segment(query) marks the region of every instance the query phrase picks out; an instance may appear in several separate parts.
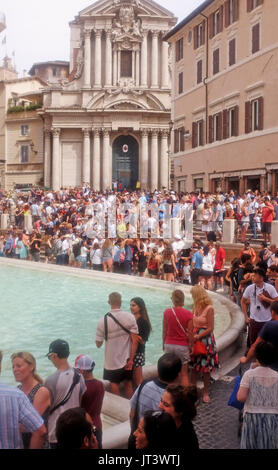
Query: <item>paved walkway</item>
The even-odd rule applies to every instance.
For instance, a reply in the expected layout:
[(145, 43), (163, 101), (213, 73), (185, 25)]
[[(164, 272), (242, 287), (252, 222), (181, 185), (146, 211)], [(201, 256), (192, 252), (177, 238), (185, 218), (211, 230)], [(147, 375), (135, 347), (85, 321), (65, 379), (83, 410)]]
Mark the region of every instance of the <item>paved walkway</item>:
[[(239, 411), (227, 405), (228, 401), (233, 389), (235, 381), (235, 378), (238, 374), (239, 368), (238, 366), (226, 375), (221, 377), (211, 385), (211, 390), (210, 394), (211, 400), (210, 404), (201, 403), (198, 407), (198, 412), (194, 424), (195, 430), (198, 436), (200, 449), (239, 449), (239, 439), (238, 435), (239, 423)], [(245, 370), (249, 368), (251, 366), (246, 366)]]

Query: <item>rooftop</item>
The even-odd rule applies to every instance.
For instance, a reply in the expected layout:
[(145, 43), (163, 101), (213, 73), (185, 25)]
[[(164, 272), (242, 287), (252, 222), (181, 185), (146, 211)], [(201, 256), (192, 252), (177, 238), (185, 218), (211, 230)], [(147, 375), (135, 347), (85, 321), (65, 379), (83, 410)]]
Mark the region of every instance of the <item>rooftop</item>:
[(214, 2), (216, 0), (206, 0), (190, 14), (183, 20), (179, 23), (165, 36), (164, 35), (164, 40), (168, 40), (170, 38), (174, 35), (187, 24), (197, 16), (204, 10)]
[(60, 66), (69, 67), (69, 62), (67, 61), (63, 61), (58, 60), (54, 61), (50, 61), (34, 63), (32, 67), (29, 72), (29, 75), (34, 75), (35, 73), (35, 68), (37, 68), (45, 66)]

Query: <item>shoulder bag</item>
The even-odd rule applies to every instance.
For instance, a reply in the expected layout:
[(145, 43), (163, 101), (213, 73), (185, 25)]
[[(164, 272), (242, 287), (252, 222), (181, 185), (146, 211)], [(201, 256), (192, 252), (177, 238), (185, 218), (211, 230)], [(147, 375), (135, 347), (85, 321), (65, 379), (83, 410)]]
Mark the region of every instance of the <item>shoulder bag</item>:
[(62, 401), (55, 406), (55, 407), (50, 410), (49, 415), (50, 415), (60, 407), (67, 403), (70, 398), (75, 387), (79, 382), (81, 377), (79, 373), (74, 369), (74, 375), (72, 384), (68, 392)]
[(135, 443), (135, 438), (133, 434), (136, 430), (138, 428), (139, 422), (139, 398), (142, 390), (145, 384), (152, 380), (148, 379), (150, 380), (144, 380), (140, 385), (138, 391), (137, 399), (136, 404), (135, 411), (131, 424), (131, 430), (130, 435), (128, 441), (128, 449), (134, 449), (136, 448)]
[(174, 310), (174, 308), (172, 308), (172, 311), (175, 317), (177, 322), (184, 333), (186, 337), (187, 335), (187, 333), (181, 324)]

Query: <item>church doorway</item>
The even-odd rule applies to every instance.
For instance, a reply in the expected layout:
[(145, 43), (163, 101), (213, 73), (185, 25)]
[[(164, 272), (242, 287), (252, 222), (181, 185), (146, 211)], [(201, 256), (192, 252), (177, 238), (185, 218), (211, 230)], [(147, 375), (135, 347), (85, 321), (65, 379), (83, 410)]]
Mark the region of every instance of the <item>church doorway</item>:
[(136, 190), (136, 184), (139, 178), (138, 163), (139, 165), (139, 148), (138, 143), (134, 137), (130, 136), (126, 136), (122, 135), (115, 139), (113, 146), (113, 181), (117, 181), (118, 185), (122, 182), (122, 187), (131, 190)]

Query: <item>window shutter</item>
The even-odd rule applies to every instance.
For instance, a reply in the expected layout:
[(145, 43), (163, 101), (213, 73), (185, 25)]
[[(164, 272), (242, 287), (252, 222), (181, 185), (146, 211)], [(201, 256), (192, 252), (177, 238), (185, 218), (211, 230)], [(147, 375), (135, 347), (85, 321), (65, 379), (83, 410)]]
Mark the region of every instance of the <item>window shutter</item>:
[(260, 25), (258, 22), (252, 29), (252, 53), (255, 53), (259, 51), (260, 47)]
[(204, 45), (206, 41), (205, 41), (206, 25), (206, 21), (204, 20), (202, 24), (202, 45)]
[(234, 39), (229, 42), (229, 65), (231, 66), (235, 64), (235, 58), (236, 40)]
[(197, 84), (201, 83), (202, 81), (202, 60), (201, 60), (197, 62)]
[(209, 22), (209, 39), (212, 39), (214, 36), (214, 14), (212, 13), (209, 17), (208, 24)]
[(230, 2), (231, 1), (227, 0), (224, 5), (225, 13), (225, 27), (227, 28), (230, 24)]
[(239, 0), (234, 0), (234, 21), (238, 21), (239, 19)]
[(227, 139), (229, 136), (229, 118), (228, 110), (226, 109), (224, 110), (223, 111), (223, 139)]
[(192, 124), (192, 148), (196, 148), (197, 146), (197, 124), (198, 123), (194, 122)]
[(213, 74), (217, 74), (219, 71), (219, 49), (216, 49), (213, 53)]
[(183, 59), (183, 36), (180, 40), (180, 60)]
[(239, 135), (239, 107), (238, 105), (233, 109), (235, 109), (235, 113), (234, 128), (234, 135), (237, 136)]
[(200, 123), (200, 145), (203, 146), (204, 144), (204, 120), (201, 120)]
[(261, 96), (258, 100), (259, 104), (259, 108), (258, 125), (258, 130), (263, 130), (264, 120), (264, 98), (262, 97)]
[(194, 49), (197, 49), (198, 47), (198, 26), (195, 26), (194, 29)]
[(250, 101), (247, 101), (245, 104), (245, 133), (250, 133), (252, 129), (252, 105)]
[(174, 153), (178, 153), (179, 151), (179, 133), (178, 129), (175, 129), (174, 132)]
[(218, 140), (222, 140), (223, 138), (223, 125), (222, 112), (221, 112), (219, 113), (218, 114)]
[(210, 115), (209, 118), (209, 143), (212, 143), (214, 139), (214, 123), (213, 116)]
[(253, 8), (253, 0), (247, 0), (247, 12), (251, 12)]
[(222, 32), (223, 30), (224, 14), (224, 8), (222, 4), (220, 8), (219, 12), (220, 10), (219, 21), (219, 32)]
[(179, 73), (179, 86), (178, 84), (179, 90), (179, 94), (183, 93), (183, 72)]
[(180, 137), (180, 151), (184, 151), (185, 143), (184, 139), (185, 129), (183, 126), (179, 131)]
[(177, 41), (175, 45), (176, 47), (176, 62), (180, 61), (179, 60), (179, 41)]

